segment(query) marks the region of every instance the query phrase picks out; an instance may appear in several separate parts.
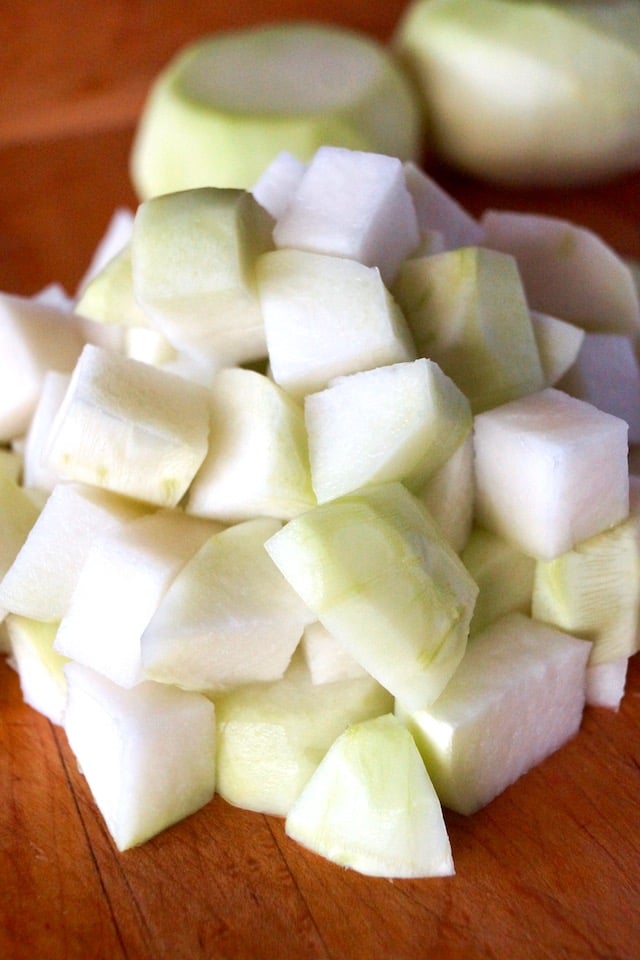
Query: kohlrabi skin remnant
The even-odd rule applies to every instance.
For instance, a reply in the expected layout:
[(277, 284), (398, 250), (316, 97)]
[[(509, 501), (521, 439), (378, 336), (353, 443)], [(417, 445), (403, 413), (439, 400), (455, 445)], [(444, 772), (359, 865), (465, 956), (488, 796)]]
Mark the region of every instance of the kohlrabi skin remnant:
[(329, 144), (389, 154), (407, 161), (421, 157), (422, 123), (416, 93), (389, 49), (365, 35), (334, 26), (297, 22), (233, 31), (202, 39), (182, 50), (156, 79), (141, 118), (131, 157), (131, 176), (140, 198), (201, 186), (252, 187), (274, 156), (285, 149), (304, 162), (322, 145)]
[(510, 0), (415, 0), (397, 27), (392, 47), (418, 84), (428, 122), (430, 143), (446, 160), (474, 175), (505, 184), (581, 184), (606, 178), (634, 168), (640, 163), (640, 5), (634, 0), (614, 0), (610, 2), (525, 2)]

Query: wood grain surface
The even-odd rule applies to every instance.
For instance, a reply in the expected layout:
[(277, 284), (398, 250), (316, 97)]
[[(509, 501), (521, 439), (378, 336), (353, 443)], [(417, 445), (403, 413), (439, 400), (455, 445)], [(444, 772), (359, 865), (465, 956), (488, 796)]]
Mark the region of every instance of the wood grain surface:
[[(285, 838), (282, 820), (235, 809), (219, 800), (137, 849), (117, 854), (60, 730), (22, 704), (16, 675), (0, 661), (0, 959), (5, 960), (263, 960), (403, 960), (587, 958), (630, 959), (640, 956), (640, 667), (637, 656), (631, 664), (627, 693), (619, 713), (589, 708), (578, 736), (471, 819), (446, 813), (457, 871), (455, 878), (394, 882), (363, 877), (327, 863)], [(330, 0), (236, 2), (223, 8), (213, 2), (35, 0), (3, 5), (0, 33), (0, 290), (31, 294), (53, 280), (73, 291), (116, 205), (135, 205), (127, 168), (132, 132), (151, 79), (181, 44), (207, 31), (271, 20), (304, 17), (351, 25), (386, 40), (404, 4)], [(495, 189), (432, 166), (442, 183), (476, 214), (488, 206), (553, 212), (594, 228), (623, 254), (640, 258), (640, 175), (629, 176), (591, 190), (508, 191)]]

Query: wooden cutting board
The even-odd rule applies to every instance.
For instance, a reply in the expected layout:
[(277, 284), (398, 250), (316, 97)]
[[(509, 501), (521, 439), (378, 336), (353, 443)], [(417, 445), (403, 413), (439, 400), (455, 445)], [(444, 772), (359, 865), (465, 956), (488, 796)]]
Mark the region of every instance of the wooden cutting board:
[[(8, 960), (189, 960), (217, 958), (245, 960), (417, 960), (421, 957), (511, 960), (638, 957), (640, 931), (640, 665), (636, 657), (631, 666), (626, 697), (619, 712), (588, 709), (579, 736), (471, 818), (446, 814), (457, 871), (455, 878), (394, 882), (363, 877), (329, 864), (286, 839), (281, 820), (235, 809), (218, 800), (138, 849), (117, 854), (60, 730), (22, 704), (16, 675), (0, 662), (0, 959)], [(183, 42), (206, 31), (270, 19), (306, 16), (351, 25), (386, 39), (404, 4), (389, 2), (379, 8), (368, 2), (237, 2), (224, 13), (209, 2), (41, 2), (4, 9), (0, 61), (0, 290), (29, 294), (55, 280), (73, 291), (116, 205), (135, 203), (126, 168), (133, 126), (151, 77)], [(640, 175), (588, 191), (500, 191), (431, 167), (446, 186), (475, 214), (488, 206), (555, 213), (592, 227), (623, 254), (640, 258)]]

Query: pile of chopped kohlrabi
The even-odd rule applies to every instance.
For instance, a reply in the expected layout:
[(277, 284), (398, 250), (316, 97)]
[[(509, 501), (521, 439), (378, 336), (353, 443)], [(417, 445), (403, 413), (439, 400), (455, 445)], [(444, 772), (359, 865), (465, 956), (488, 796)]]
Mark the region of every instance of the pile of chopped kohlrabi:
[(639, 294), (631, 267), (590, 231), (553, 217), (491, 210), (476, 220), (415, 164), (380, 154), (323, 145), (306, 164), (283, 152), (264, 171), (253, 189), (205, 187), (155, 196), (116, 214), (75, 296), (52, 286), (34, 297), (0, 296), (0, 600), (4, 648), (18, 673), (25, 701), (63, 728), (118, 850), (131, 848), (208, 803), (216, 792), (232, 804), (285, 818), (288, 836), (337, 863), (367, 874), (398, 878), (450, 875), (455, 867), (442, 808), (472, 814), (578, 732), (586, 703), (619, 708), (629, 659), (638, 649), (640, 510), (636, 477), (629, 473), (628, 446), (640, 440), (640, 372), (634, 346), (640, 324)]

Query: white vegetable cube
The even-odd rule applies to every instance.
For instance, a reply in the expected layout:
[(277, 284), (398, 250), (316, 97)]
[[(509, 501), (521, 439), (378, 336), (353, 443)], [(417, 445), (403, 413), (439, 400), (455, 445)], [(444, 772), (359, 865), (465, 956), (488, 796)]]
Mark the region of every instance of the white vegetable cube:
[(290, 837), (333, 862), (366, 875), (393, 878), (415, 878), (453, 875), (454, 868), (450, 844), (438, 798), (411, 735), (393, 716), (389, 714), (350, 726), (332, 745), (287, 816), (285, 830)]
[(23, 470), (23, 460), (22, 453), (13, 447), (11, 448), (0, 447), (0, 475), (8, 477), (18, 483), (21, 481)]
[(442, 466), (431, 475), (417, 495), (419, 500), (423, 503), (437, 524), (444, 537), (458, 554), (463, 549), (472, 531), (475, 497), (474, 458), (473, 435), (469, 434)]
[(482, 243), (484, 232), (479, 222), (473, 217), (446, 191), (431, 177), (412, 161), (407, 161), (404, 165), (405, 180), (414, 204), (420, 233), (423, 236), (435, 231), (442, 237), (444, 251), (461, 247), (476, 246)]
[(305, 627), (314, 618), (272, 562), (264, 548), (265, 542), (282, 526), (276, 519), (260, 518), (239, 523), (211, 536), (176, 576), (142, 636), (142, 657), (145, 674), (148, 678), (190, 689), (214, 692), (248, 683), (278, 679), (284, 674)]
[(366, 671), (339, 642), (333, 637), (322, 623), (316, 621), (305, 628), (300, 644), (300, 650), (306, 664), (312, 684), (323, 684), (365, 676)]
[(275, 221), (284, 213), (300, 183), (306, 169), (306, 164), (288, 151), (284, 150), (278, 153), (262, 173), (254, 185), (251, 192), (260, 205), (270, 213)]
[(48, 718), (51, 722), (58, 725), (62, 725), (67, 696), (67, 687), (64, 668), (69, 659), (55, 651), (54, 646), (57, 624), (33, 620), (11, 614), (5, 620), (10, 646), (10, 655), (19, 676), (22, 696), (25, 703)]
[(257, 264), (258, 286), (272, 374), (275, 381), (299, 400), (310, 392), (322, 389), (335, 377), (388, 364), (416, 359), (416, 352), (405, 318), (383, 283), (378, 270), (349, 259), (297, 250), (278, 250), (262, 255)]
[(136, 214), (131, 249), (134, 291), (138, 301), (175, 348), (230, 363), (259, 359), (265, 355), (264, 331), (255, 286), (254, 263), (260, 254), (273, 247), (272, 236), (273, 220), (249, 192), (240, 189), (203, 188), (155, 196), (141, 204)]
[(141, 637), (171, 583), (184, 565), (209, 537), (220, 530), (219, 524), (187, 516), (180, 509), (155, 511), (124, 524), (112, 526), (91, 542), (68, 606), (60, 623), (55, 642), (56, 650), (69, 658), (88, 666), (124, 687), (130, 687), (142, 681)]
[(0, 443), (6, 443), (25, 433), (37, 404), (42, 382), (48, 370), (71, 371), (80, 355), (84, 342), (73, 319), (69, 313), (32, 298), (0, 294)]
[(629, 499), (627, 425), (621, 420), (552, 387), (478, 415), (475, 419), (476, 510), (479, 523), (533, 557), (549, 560), (569, 550), (577, 543), (621, 521), (628, 513)]
[(593, 332), (611, 332), (636, 334), (640, 326), (640, 300), (630, 267), (594, 232), (560, 218), (536, 214), (487, 210), (482, 217), (486, 246), (515, 256), (531, 308), (566, 320)]
[(204, 387), (114, 352), (87, 345), (75, 367), (67, 393), (53, 423), (46, 457), (48, 465), (63, 479), (87, 483), (159, 506), (175, 506), (185, 493), (208, 451), (209, 411), (207, 392)]
[(220, 520), (229, 523), (261, 516), (268, 516), (287, 519), (316, 504), (311, 484), (306, 434), (303, 412), (299, 405), (271, 379), (253, 370), (242, 368), (227, 368), (217, 374), (210, 388), (211, 428), (208, 452), (190, 487), (186, 504), (187, 512)]
[(78, 315), (102, 324), (147, 329), (153, 329), (152, 320), (136, 299), (133, 284), (131, 240), (99, 269), (87, 282), (74, 305), (74, 311)]
[(390, 283), (395, 276), (398, 266), (418, 245), (420, 237), (414, 204), (406, 185), (402, 161), (395, 157), (333, 146), (321, 146), (310, 161), (290, 202), (276, 223), (273, 235), (277, 247), (293, 248), (354, 259), (370, 267), (378, 267), (385, 282)]
[(417, 707), (435, 699), (449, 680), (464, 654), (477, 587), (420, 502), (399, 482), (372, 487), (319, 506), (291, 520), (266, 543), (266, 549), (280, 570), (317, 618), (353, 657), (394, 696), (400, 697)]
[(17, 555), (0, 583), (0, 607), (22, 616), (45, 621), (58, 622), (64, 614), (92, 540), (109, 527), (125, 523), (150, 509), (140, 503), (91, 486), (70, 483), (57, 485), (49, 496)]
[(121, 851), (141, 843), (204, 806), (213, 796), (215, 788), (215, 711), (212, 702), (200, 694), (149, 682), (127, 691), (81, 664), (71, 663), (65, 667), (68, 689), (64, 726), (69, 743), (117, 848)]
[(50, 492), (58, 481), (57, 473), (46, 466), (44, 456), (52, 423), (62, 403), (70, 382), (71, 374), (51, 370), (46, 373), (43, 380), (39, 398), (25, 437), (23, 480), (25, 486)]
[(403, 262), (392, 290), (405, 314), (414, 338), (419, 356), (429, 357), (437, 362), (467, 396), (475, 413), (541, 389), (546, 386), (528, 306), (515, 259), (511, 256), (477, 247), (464, 247), (431, 256), (411, 258)]
[(546, 386), (557, 386), (567, 392), (565, 387), (558, 382), (573, 365), (578, 357), (586, 336), (585, 331), (576, 325), (538, 311), (530, 311), (531, 321), (543, 371)]
[(585, 699), (586, 669), (590, 644), (518, 613), (511, 613), (497, 621), (470, 641), (466, 655), (451, 681), (437, 701), (428, 708), (411, 711), (398, 703), (396, 711), (413, 733), (437, 792), (444, 806), (463, 814), (471, 814), (483, 807), (528, 770), (560, 747), (579, 731)]
[(435, 362), (423, 358), (416, 361), (394, 364), (338, 378), (322, 391), (307, 395), (304, 404), (304, 414), (308, 437), (312, 484), (318, 501), (322, 503), (368, 485), (397, 480), (401, 480), (413, 490), (420, 490), (430, 476), (444, 464), (470, 433), (473, 424), (469, 402), (452, 380), (444, 374)]
[(217, 728), (216, 791), (230, 803), (261, 812), (285, 816), (330, 746), (349, 724), (387, 713), (393, 708), (393, 697), (367, 674), (323, 684), (314, 684), (304, 663), (297, 654), (284, 676), (274, 682), (246, 684), (215, 697)]

